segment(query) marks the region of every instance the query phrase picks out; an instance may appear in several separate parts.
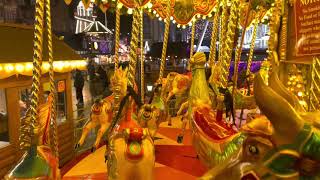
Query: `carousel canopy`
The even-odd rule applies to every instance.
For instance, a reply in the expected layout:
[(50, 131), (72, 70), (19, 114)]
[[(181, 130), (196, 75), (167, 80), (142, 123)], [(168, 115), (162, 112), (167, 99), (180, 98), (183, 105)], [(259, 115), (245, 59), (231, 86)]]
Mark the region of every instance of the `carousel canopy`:
[[(33, 67), (32, 60), (33, 62), (33, 48), (34, 28), (31, 26), (18, 25), (6, 24), (0, 24), (0, 37), (1, 41), (0, 48), (0, 79), (4, 79), (13, 75), (24, 75), (31, 76)], [(64, 41), (53, 35), (52, 39), (53, 43), (54, 72), (68, 72), (74, 69), (79, 69), (84, 70), (86, 67), (86, 61), (73, 51)], [(49, 70), (47, 40), (47, 34), (45, 31), (44, 35), (43, 48), (43, 54), (42, 73), (47, 73)]]

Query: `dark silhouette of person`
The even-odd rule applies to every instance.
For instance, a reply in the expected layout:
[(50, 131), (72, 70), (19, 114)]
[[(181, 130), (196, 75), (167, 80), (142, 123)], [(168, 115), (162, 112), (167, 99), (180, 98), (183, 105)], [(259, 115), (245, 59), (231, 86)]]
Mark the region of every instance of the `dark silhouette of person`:
[(81, 71), (77, 69), (76, 69), (75, 73), (74, 82), (74, 86), (76, 90), (76, 96), (78, 103), (78, 105), (83, 105), (84, 102), (83, 97), (83, 92), (84, 82), (84, 78)]
[(109, 83), (108, 84), (108, 79), (106, 71), (101, 67), (103, 66), (99, 66), (97, 73), (98, 73), (100, 81), (102, 84), (103, 91), (107, 88)]

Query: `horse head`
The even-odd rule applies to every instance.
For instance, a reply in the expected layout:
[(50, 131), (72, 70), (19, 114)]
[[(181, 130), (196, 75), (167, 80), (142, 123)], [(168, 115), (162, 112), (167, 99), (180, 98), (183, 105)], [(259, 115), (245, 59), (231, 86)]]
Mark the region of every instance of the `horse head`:
[(288, 90), (279, 81), (276, 73), (273, 73), (270, 78), (270, 85), (267, 86), (260, 74), (255, 77), (254, 88), (255, 99), (257, 104), (265, 116), (253, 120), (242, 128), (241, 132), (247, 136), (239, 153), (234, 156), (234, 160), (226, 162), (219, 168), (211, 169), (211, 178), (220, 179), (263, 179), (267, 177), (271, 179), (280, 179), (289, 178), (293, 179), (306, 178), (316, 179), (320, 177), (320, 135), (315, 123), (320, 121), (319, 116), (316, 117), (314, 112), (310, 113), (301, 111), (299, 103), (296, 98), (293, 98)]
[(127, 94), (127, 86), (128, 82), (127, 73), (127, 69), (123, 70), (122, 67), (121, 67), (116, 70), (115, 71), (113, 77), (111, 79), (111, 88), (113, 92), (119, 92), (120, 96), (123, 97)]

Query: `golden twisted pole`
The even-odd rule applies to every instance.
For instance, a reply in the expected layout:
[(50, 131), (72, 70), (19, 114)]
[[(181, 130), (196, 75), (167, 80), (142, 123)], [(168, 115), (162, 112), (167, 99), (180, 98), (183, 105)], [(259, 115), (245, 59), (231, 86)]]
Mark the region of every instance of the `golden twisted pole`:
[(165, 28), (163, 44), (161, 59), (161, 62), (159, 76), (159, 80), (161, 81), (163, 77), (166, 61), (166, 56), (168, 41), (169, 37), (170, 23), (170, 17), (171, 7), (170, 0), (167, 0), (166, 18), (165, 21)]
[(281, 7), (281, 0), (275, 0), (274, 7), (272, 7), (272, 15), (270, 19), (269, 25), (270, 29), (270, 35), (268, 43), (268, 49), (267, 54), (268, 52), (268, 56), (267, 60), (271, 62), (271, 63), (274, 68), (278, 68), (279, 67), (278, 52), (277, 54), (278, 46), (278, 33), (280, 26)]
[[(220, 18), (219, 12), (220, 14), (220, 8), (218, 7), (218, 9), (214, 16), (214, 19), (212, 27), (213, 30), (212, 31), (211, 41), (210, 45), (209, 62), (210, 67), (212, 67), (214, 62), (215, 62), (216, 58), (216, 45), (218, 33), (219, 21), (219, 16)], [(218, 1), (218, 5), (219, 7), (220, 1)]]
[[(53, 98), (51, 106), (51, 117), (50, 121), (52, 125), (52, 142), (53, 152), (56, 157), (58, 157), (59, 153), (58, 150), (58, 142), (57, 131), (56, 112), (56, 104), (55, 95), (56, 91), (54, 77), (53, 57), (52, 37), (52, 32), (51, 13), (50, 0), (45, 0), (45, 5), (46, 3), (45, 9), (46, 15), (46, 19), (48, 42), (48, 59), (50, 67), (49, 71), (50, 87), (50, 92), (52, 96), (53, 94)], [(57, 159), (58, 160), (60, 158), (57, 158)]]
[(288, 18), (288, 6), (286, 0), (284, 3), (284, 13), (282, 17), (281, 28), (280, 46), (280, 60), (282, 61), (286, 61), (287, 57), (286, 55), (287, 49), (287, 34)]
[[(119, 65), (119, 50), (120, 34), (120, 8), (116, 7), (116, 19), (115, 36), (115, 59), (114, 63), (115, 65), (115, 69), (117, 69)], [(119, 4), (119, 1), (118, 2)]]
[(225, 37), (224, 47), (221, 53), (222, 53), (222, 78), (222, 84), (225, 89), (228, 85), (228, 78), (230, 65), (231, 59), (234, 43), (234, 37), (237, 24), (237, 22), (236, 24), (239, 14), (239, 4), (240, 4), (239, 0), (234, 0), (231, 5), (230, 16), (227, 28), (226, 39)]
[(310, 91), (310, 105), (309, 110), (312, 111), (316, 111), (320, 109), (320, 96), (319, 98), (320, 90), (320, 59), (318, 58), (314, 58), (313, 64), (312, 67), (312, 79)]
[(253, 33), (251, 42), (249, 54), (246, 70), (246, 75), (249, 75), (251, 71), (250, 71), (252, 63), (253, 56), (255, 45), (255, 43), (257, 35), (257, 31), (259, 23), (258, 20), (257, 20), (254, 25)]
[(140, 13), (140, 41), (141, 57), (140, 61), (141, 65), (140, 63), (141, 73), (141, 101), (144, 102), (145, 91), (144, 78), (144, 50), (143, 37), (144, 39), (143, 32), (143, 8), (141, 8)]
[[(233, 89), (233, 97), (235, 97), (235, 93), (238, 85), (238, 78), (239, 64), (241, 59), (241, 55), (243, 47), (243, 44), (245, 36), (247, 26), (248, 22), (248, 18), (251, 8), (251, 0), (249, 0), (249, 7), (248, 5), (247, 10), (245, 16), (246, 19), (245, 20), (243, 32), (242, 31), (241, 37), (240, 46), (237, 46), (236, 51), (235, 59), (234, 64), (234, 69), (233, 80), (234, 84)], [(240, 24), (240, 19), (238, 19), (238, 27)]]
[(33, 58), (33, 65), (32, 88), (32, 93), (30, 111), (31, 109), (31, 117), (30, 122), (22, 122), (26, 125), (21, 126), (20, 131), (20, 144), (21, 148), (26, 150), (32, 145), (37, 145), (38, 138), (36, 133), (34, 132), (37, 127), (38, 110), (37, 110), (39, 102), (39, 96), (41, 72), (42, 55), (43, 47), (43, 36), (44, 14), (44, 0), (37, 0), (35, 6), (35, 14), (34, 35)]
[(129, 69), (128, 78), (129, 82), (128, 82), (131, 87), (134, 87), (135, 81), (136, 70), (137, 54), (138, 41), (139, 29), (140, 28), (139, 25), (140, 14), (138, 9), (135, 9), (133, 13), (132, 32), (131, 36), (130, 49), (129, 58), (130, 56)]
[(192, 25), (191, 37), (190, 50), (190, 57), (189, 55), (190, 59), (191, 59), (193, 55), (194, 49), (194, 45), (195, 35), (196, 23), (196, 19)]
[(221, 61), (223, 61), (222, 57), (223, 55), (224, 49), (227, 30), (227, 28), (226, 28), (229, 17), (228, 12), (229, 7), (227, 6), (228, 0), (222, 0), (222, 13), (220, 21), (219, 44), (219, 50), (218, 59)]

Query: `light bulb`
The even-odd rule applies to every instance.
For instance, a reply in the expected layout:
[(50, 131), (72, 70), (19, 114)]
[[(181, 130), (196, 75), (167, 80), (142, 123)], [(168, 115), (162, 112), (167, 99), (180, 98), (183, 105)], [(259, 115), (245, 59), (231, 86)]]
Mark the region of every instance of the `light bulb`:
[(130, 8), (128, 8), (127, 12), (128, 14), (132, 14), (133, 12), (134, 11)]
[(118, 3), (117, 6), (118, 9), (120, 9), (124, 6), (123, 5), (122, 3)]
[(150, 1), (147, 5), (147, 7), (151, 9), (153, 5)]
[(15, 70), (18, 72), (22, 72), (24, 70), (24, 66), (20, 64), (16, 64), (15, 66)]

